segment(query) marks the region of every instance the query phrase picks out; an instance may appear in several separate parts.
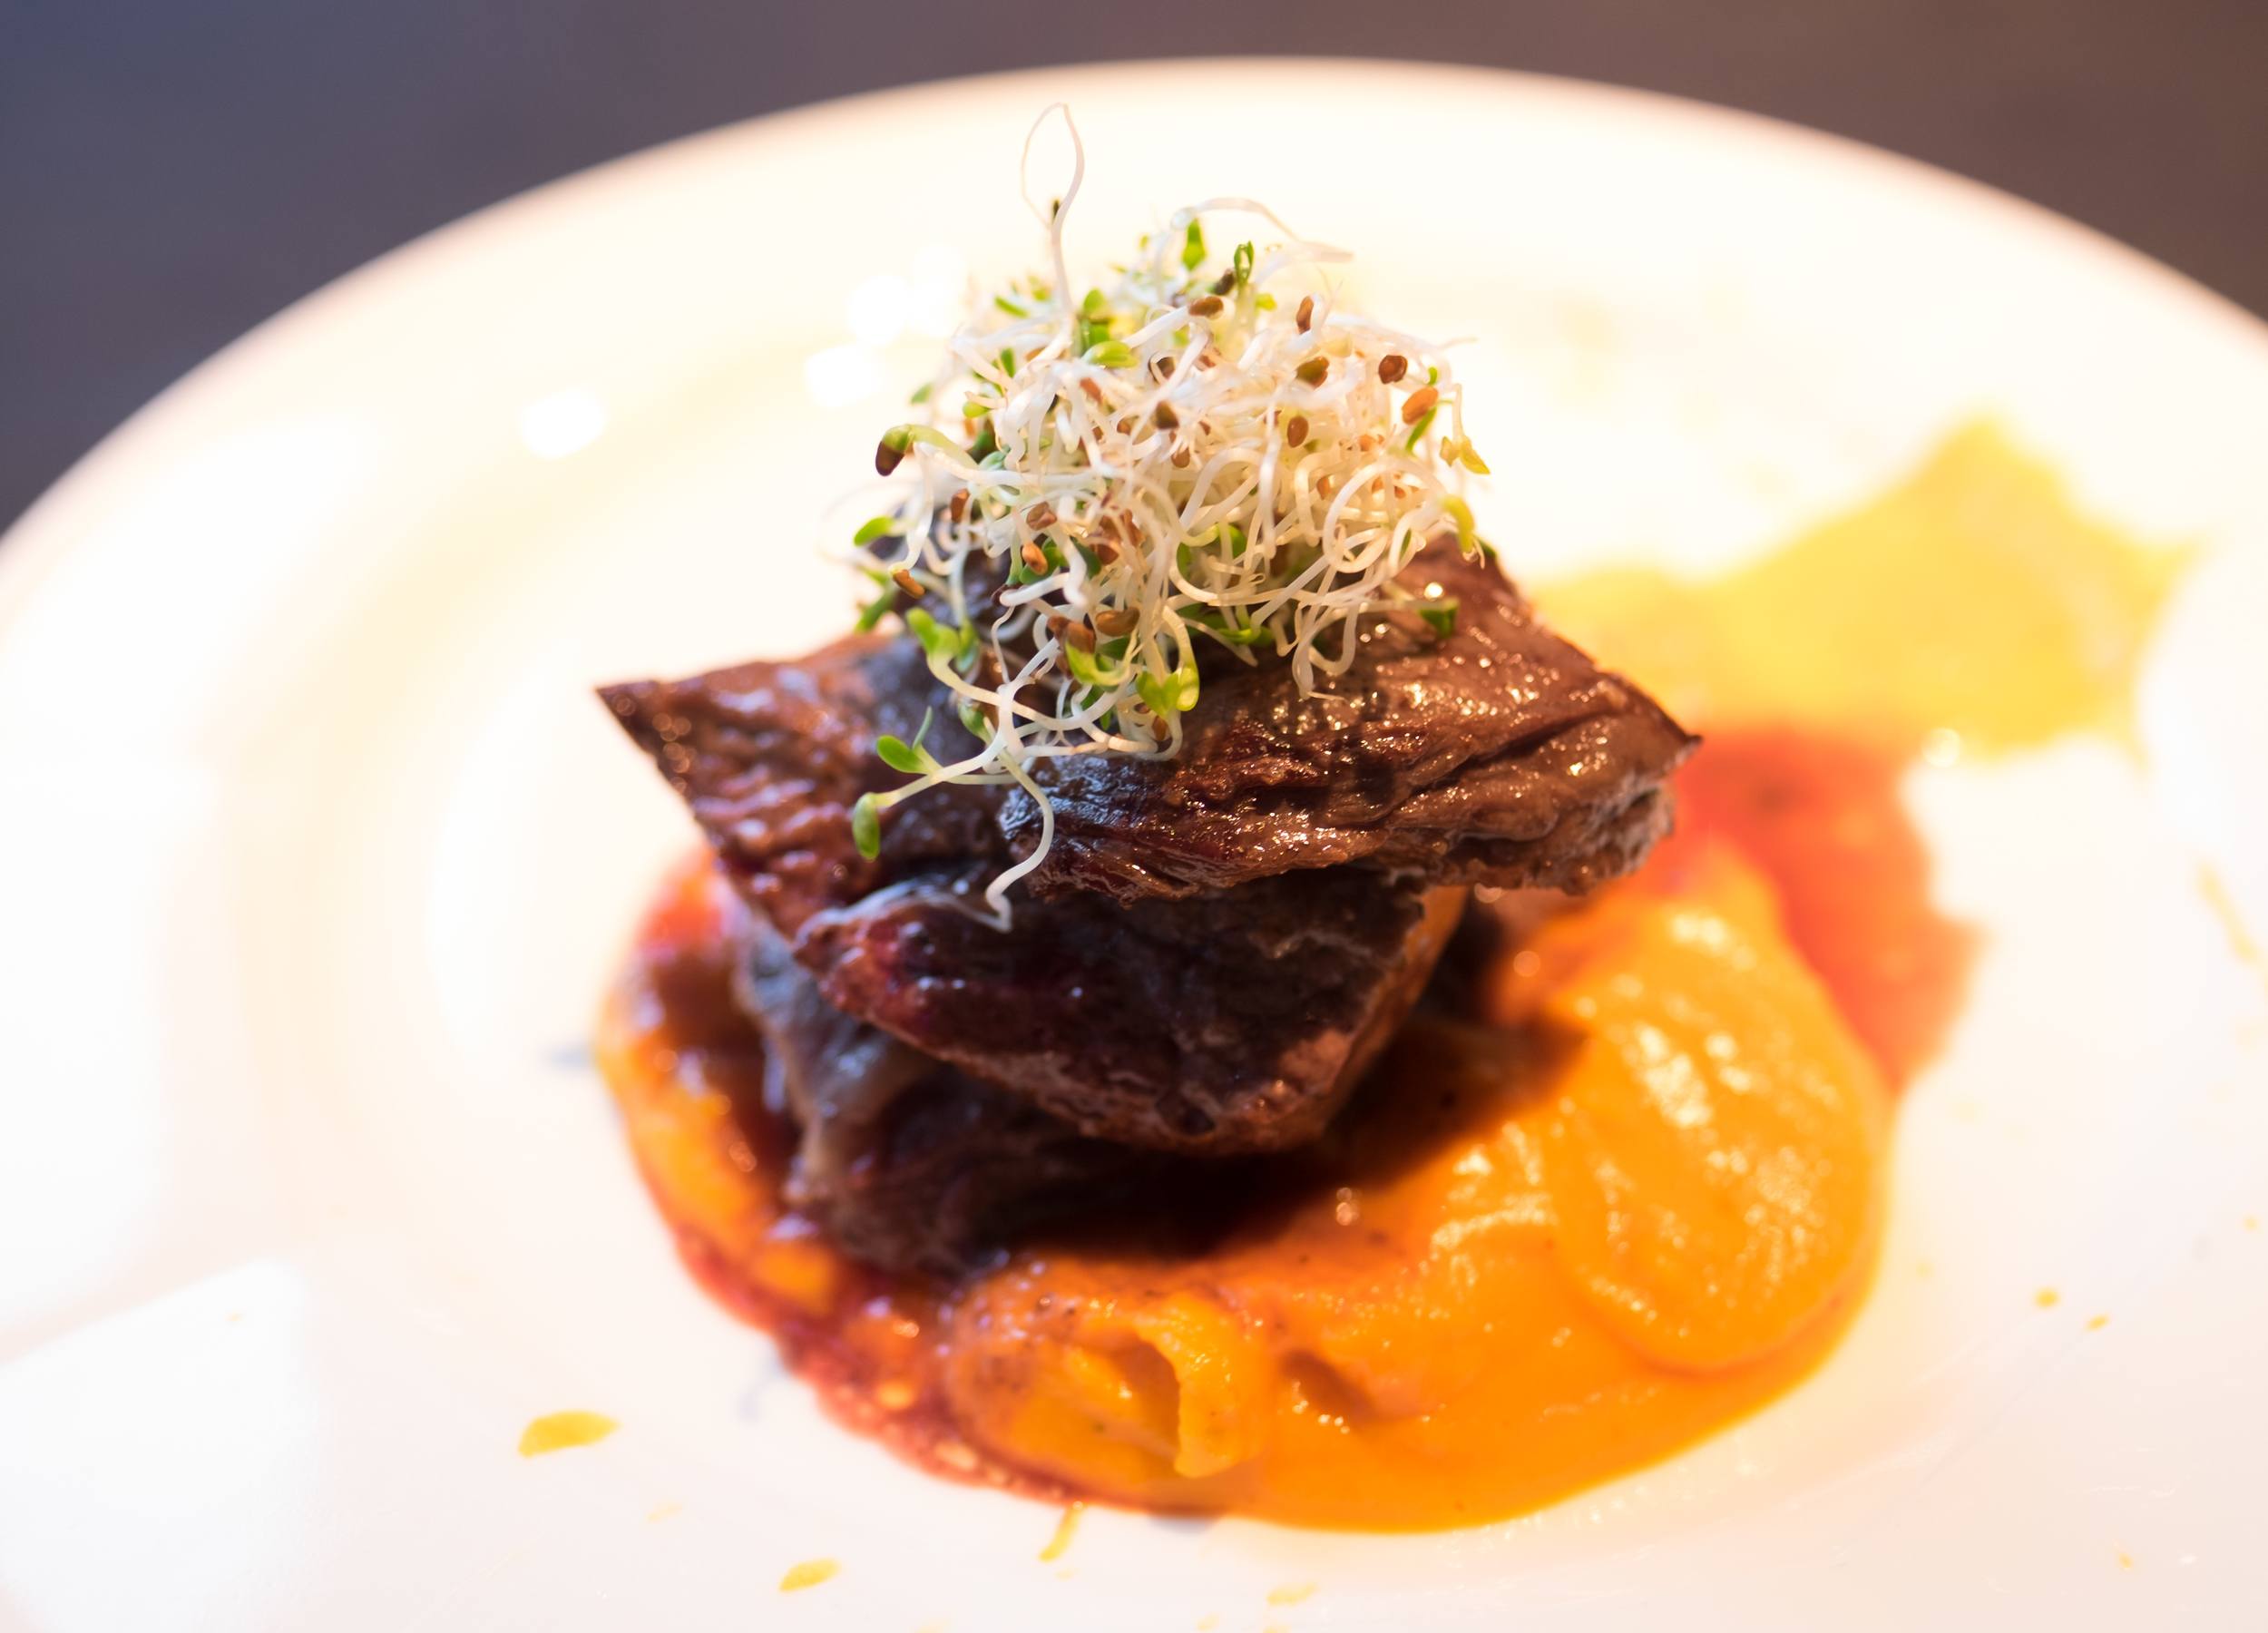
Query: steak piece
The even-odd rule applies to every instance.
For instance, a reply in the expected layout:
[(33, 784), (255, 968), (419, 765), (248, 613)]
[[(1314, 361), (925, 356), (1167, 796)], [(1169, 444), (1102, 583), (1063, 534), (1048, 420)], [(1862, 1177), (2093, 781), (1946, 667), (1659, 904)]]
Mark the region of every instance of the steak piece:
[[(994, 787), (938, 787), (891, 812), (878, 859), (859, 858), (849, 836), (849, 807), (860, 792), (896, 783), (871, 749), (883, 731), (911, 738), (926, 711), (940, 756), (973, 748), (911, 641), (853, 637), (797, 663), (752, 663), (689, 680), (608, 688), (605, 699), (687, 798), (743, 897), (777, 931), (831, 1005), (1101, 1139), (1141, 1147), (1217, 1153), (1280, 1149), (1316, 1133), (1414, 1000), (1445, 940), (1457, 891), (1432, 897), (1422, 883), (1360, 869), (1127, 910), (1102, 897), (1019, 902), (1005, 934), (968, 913), (975, 890), (1010, 863)], [(844, 1051), (822, 1039), (807, 1053)]]
[(885, 823), (878, 858), (859, 856), (851, 835), (850, 808), (861, 794), (897, 787), (904, 778), (880, 762), (874, 743), (884, 733), (912, 740), (934, 709), (925, 743), (943, 759), (959, 758), (976, 749), (914, 640), (852, 634), (796, 661), (754, 661), (678, 681), (640, 681), (601, 688), (602, 700), (685, 799), (744, 897), (790, 936), (813, 912), (855, 900), (910, 873), (958, 872), (984, 882), (1009, 864), (997, 826), (997, 791), (987, 787), (943, 785), (894, 809)]
[[(1168, 760), (1087, 755), (1048, 760), (1037, 775), (1054, 808), (1053, 845), (1028, 882), (1037, 895), (1095, 892), (1123, 901), (1188, 896), (1289, 871), (1359, 864), (1451, 882), (1582, 891), (1630, 869), (1667, 829), (1670, 808), (1662, 784), (1696, 742), (1646, 694), (1548, 630), (1499, 570), (1436, 542), (1404, 575), (1460, 603), (1454, 631), (1443, 640), (1407, 613), (1366, 618), (1354, 664), (1303, 698), (1286, 664), (1269, 663), (1207, 674), (1180, 754)], [(1040, 810), (1020, 789), (1003, 803), (1002, 825), (1020, 855), (1037, 843)]]
[(1162, 1158), (1088, 1138), (1019, 1097), (984, 1084), (830, 1007), (778, 934), (758, 914), (745, 909), (732, 916), (738, 953), (734, 995), (765, 1036), (766, 1100), (800, 1129), (785, 1199), (818, 1220), (846, 1252), (885, 1269), (952, 1274), (985, 1261), (1014, 1237), (1079, 1204), (1109, 1198), (1156, 1178)]
[(1318, 1135), (1425, 986), (1462, 908), (1464, 890), (1393, 882), (1372, 871), (1347, 869), (1305, 878), (1276, 877), (1184, 901), (1145, 901), (1125, 908), (1094, 896), (1020, 904), (1007, 934), (970, 915), (953, 895), (913, 882), (809, 918), (793, 949), (828, 1002), (931, 1054), (1015, 1091), (1090, 1136), (1143, 1147), (1211, 1154), (1281, 1149)]

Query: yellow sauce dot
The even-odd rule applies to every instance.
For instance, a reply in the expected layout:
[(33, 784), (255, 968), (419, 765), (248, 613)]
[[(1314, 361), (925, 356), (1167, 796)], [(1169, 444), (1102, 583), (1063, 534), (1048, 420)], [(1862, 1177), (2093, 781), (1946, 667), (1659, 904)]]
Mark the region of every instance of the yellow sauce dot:
[(1316, 1587), (1314, 1583), (1280, 1587), (1270, 1591), (1266, 1598), (1269, 1605), (1286, 1607), (1302, 1603), (1315, 1594)]
[(681, 1505), (674, 1501), (664, 1501), (655, 1506), (645, 1517), (646, 1522), (654, 1523), (668, 1520), (681, 1511)]
[(523, 1457), (535, 1457), (567, 1449), (589, 1445), (608, 1438), (619, 1426), (615, 1420), (600, 1413), (585, 1411), (565, 1411), (539, 1416), (529, 1423), (519, 1440), (518, 1452)]
[(2201, 864), (2197, 871), (2197, 886), (2221, 928), (2232, 953), (2256, 973), (2268, 976), (2268, 958), (2253, 940), (2233, 900), (2216, 871)]
[(804, 1561), (793, 1566), (782, 1576), (778, 1589), (783, 1592), (797, 1591), (819, 1585), (834, 1578), (840, 1569), (838, 1562), (828, 1558)]
[(2036, 1293), (2034, 1302), (2038, 1307), (2044, 1309), (2052, 1308), (2059, 1303), (2060, 1295), (2054, 1287), (2042, 1287)]
[(2107, 1314), (2101, 1314), (2091, 1318), (2087, 1325), (2087, 1331), (2100, 1331), (2108, 1325), (2110, 1318)]
[(1037, 1557), (1041, 1562), (1052, 1562), (1061, 1558), (1070, 1547), (1084, 1508), (1083, 1504), (1072, 1503), (1064, 1510), (1050, 1539)]
[(2129, 1570), (2135, 1569), (2135, 1562), (2131, 1556), (2124, 1550), (2120, 1550), (2117, 1554), (2117, 1560), (2121, 1569)]

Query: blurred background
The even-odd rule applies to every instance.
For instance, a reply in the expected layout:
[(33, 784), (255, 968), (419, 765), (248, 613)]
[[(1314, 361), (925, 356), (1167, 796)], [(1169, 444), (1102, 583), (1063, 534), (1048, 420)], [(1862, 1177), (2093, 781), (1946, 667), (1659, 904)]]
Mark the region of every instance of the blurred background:
[[(1139, 5), (733, 0), (0, 0), (0, 524), (5, 524), (113, 425), (209, 354), (291, 300), (400, 242), (507, 195), (615, 155), (723, 122), (846, 93), (978, 72), (1090, 60), (1250, 54), (1393, 57), (1502, 66), (1632, 84), (1758, 111), (1914, 155), (2028, 197), (2137, 246), (2258, 312), (2268, 308), (2268, 5), (2257, 0), (1463, 0), (1399, 6), (1345, 0), (1145, 0)], [(1240, 139), (1226, 109), (1222, 140)]]

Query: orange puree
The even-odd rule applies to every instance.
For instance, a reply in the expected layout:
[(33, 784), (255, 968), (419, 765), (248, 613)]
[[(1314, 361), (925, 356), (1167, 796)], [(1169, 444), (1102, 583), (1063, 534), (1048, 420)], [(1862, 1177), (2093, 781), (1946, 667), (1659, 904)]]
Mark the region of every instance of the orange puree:
[(1635, 887), (1549, 925), (1532, 943), (1538, 971), (1500, 958), (1486, 981), (1483, 1025), (1422, 1020), (1407, 1028), (1371, 1095), (1306, 1162), (1305, 1183), (1219, 1248), (1190, 1258), (1078, 1251), (1022, 1257), (970, 1288), (953, 1314), (945, 1372), (947, 1394), (971, 1434), (1000, 1453), (1108, 1498), (1150, 1506), (1227, 1510), (1311, 1524), (1379, 1529), (1452, 1526), (1515, 1513), (1664, 1454), (1776, 1392), (1820, 1356), (1866, 1274), (1880, 1210), (1885, 1093), (1876, 1068), (1780, 932), (1769, 887), (1727, 847), (1689, 858), (1674, 896)]
[[(1233, 1195), (1167, 1195), (953, 1286), (887, 1278), (848, 1261), (778, 1199), (791, 1136), (761, 1105), (761, 1048), (729, 1001), (726, 916), (739, 910), (706, 865), (679, 873), (650, 918), (601, 1025), (600, 1053), (640, 1162), (696, 1274), (778, 1342), (838, 1417), (935, 1471), (1044, 1494), (1371, 1529), (1446, 1527), (1511, 1515), (1668, 1454), (1789, 1387), (1833, 1345), (1865, 1284), (1882, 1210), (1886, 1093), (1928, 1058), (1957, 1009), (1970, 939), (1930, 905), (1928, 858), (1896, 792), (1910, 755), (2021, 748), (2068, 728), (2123, 729), (2131, 675), (2182, 555), (2133, 545), (2073, 513), (2054, 480), (1984, 428), (1957, 435), (1907, 484), (1757, 564), (1708, 585), (1622, 571), (1546, 589), (1546, 611), (1701, 727), (1707, 740), (1680, 779), (1680, 831), (1637, 875), (1501, 943), (1405, 1030), (1342, 1120), (1315, 1146), (1236, 1173)], [(1198, 1247), (1168, 1245), (1186, 1205), (1226, 1224)]]

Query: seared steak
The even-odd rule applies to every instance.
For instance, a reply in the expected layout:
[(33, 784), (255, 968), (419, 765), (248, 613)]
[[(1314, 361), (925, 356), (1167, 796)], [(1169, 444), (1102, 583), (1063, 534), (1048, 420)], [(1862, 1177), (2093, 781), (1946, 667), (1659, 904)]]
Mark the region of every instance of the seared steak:
[(1162, 1159), (1080, 1134), (1019, 1097), (987, 1085), (833, 1009), (760, 914), (740, 913), (733, 922), (739, 950), (735, 994), (764, 1035), (767, 1099), (801, 1130), (786, 1195), (791, 1205), (818, 1219), (846, 1251), (885, 1268), (950, 1273), (980, 1262), (1014, 1236), (1068, 1207), (1142, 1181)]
[[(855, 639), (829, 646), (801, 664), (748, 664), (687, 681), (609, 689), (606, 699), (686, 796), (743, 895), (779, 934), (832, 1007), (1030, 1101), (1094, 1137), (1141, 1147), (1219, 1153), (1280, 1149), (1317, 1133), (1416, 997), (1438, 956), (1461, 894), (1360, 869), (1127, 909), (1097, 896), (1020, 902), (1008, 934), (970, 915), (976, 890), (1009, 862), (994, 788), (936, 788), (892, 812), (879, 858), (859, 858), (849, 837), (849, 806), (862, 791), (896, 780), (871, 751), (883, 731), (911, 738), (931, 711), (930, 740), (943, 755), (973, 745), (955, 720), (946, 736), (938, 690), (912, 642)], [(885, 1057), (846, 1069), (879, 1075), (909, 1069)], [(847, 1057), (846, 1046), (820, 1038), (817, 1052)]]
[[(1354, 864), (1413, 873), (1438, 881), (1586, 890), (1634, 866), (1669, 824), (1663, 782), (1695, 742), (1645, 693), (1549, 631), (1499, 570), (1437, 543), (1422, 553), (1410, 576), (1460, 603), (1454, 631), (1444, 640), (1408, 615), (1367, 619), (1353, 666), (1302, 697), (1285, 664), (1233, 667), (1207, 678), (1180, 755), (1168, 760), (1090, 755), (1046, 761), (1038, 777), (1054, 808), (1054, 842), (1030, 883), (1036, 895), (1091, 891), (1129, 902), (1147, 896), (1186, 896), (1286, 871)], [(1005, 829), (1021, 853), (1037, 841), (1038, 807), (1019, 790), (1003, 806)]]
[(942, 758), (960, 758), (976, 748), (928, 671), (924, 652), (912, 640), (852, 634), (795, 661), (753, 661), (679, 681), (642, 681), (602, 688), (600, 696), (688, 804), (743, 895), (787, 934), (820, 908), (851, 903), (907, 874), (959, 870), (987, 878), (1007, 864), (998, 829), (995, 789), (942, 786), (894, 809), (885, 825), (879, 857), (859, 856), (851, 836), (850, 808), (861, 794), (898, 787), (904, 779), (875, 757), (875, 739), (885, 733), (912, 740), (934, 705), (927, 743)]
[(1125, 908), (1092, 896), (1020, 904), (1008, 934), (972, 917), (951, 895), (916, 884), (901, 885), (808, 919), (794, 947), (828, 1002), (934, 1055), (1023, 1095), (1090, 1135), (1139, 1146), (1213, 1153), (1284, 1149), (1316, 1136), (1415, 1001), (1457, 920), (1464, 891), (1399, 884), (1362, 869), (1297, 879), (1276, 878), (1180, 902), (1149, 901)]

